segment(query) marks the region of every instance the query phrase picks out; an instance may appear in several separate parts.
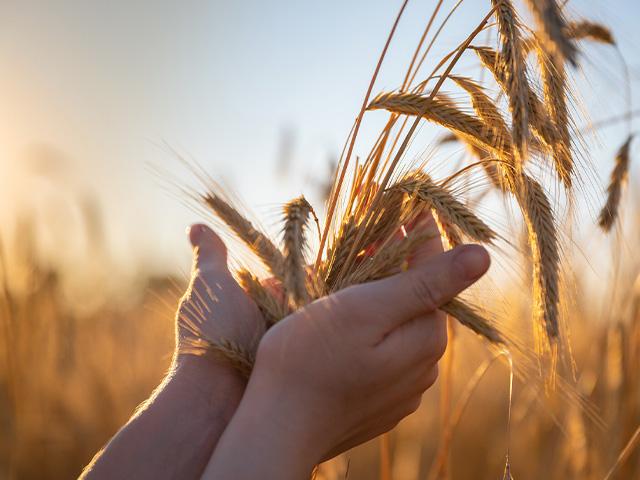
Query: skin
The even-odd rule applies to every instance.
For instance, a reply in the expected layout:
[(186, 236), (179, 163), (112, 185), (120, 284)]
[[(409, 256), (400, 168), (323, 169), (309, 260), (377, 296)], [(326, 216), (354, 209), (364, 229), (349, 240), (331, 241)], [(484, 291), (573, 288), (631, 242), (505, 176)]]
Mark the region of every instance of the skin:
[(223, 435), (202, 478), (267, 479), (308, 479), (314, 465), (391, 429), (402, 419), (416, 410), (420, 404), (422, 395), (437, 379), (437, 361), (444, 353), (447, 343), (445, 318), (438, 308), (472, 284), (487, 271), (490, 261), (483, 247), (468, 245), (443, 253), (439, 240), (426, 243), (407, 271), (382, 280), (351, 287), (316, 301), (286, 318), (267, 332), (259, 345), (255, 367), (237, 411)]
[[(423, 392), (437, 380), (437, 362), (446, 348), (445, 318), (437, 307), (473, 283), (486, 271), (490, 262), (484, 249), (469, 245), (444, 254), (439, 239), (427, 242), (412, 261), (408, 271), (383, 280), (352, 287), (314, 302), (278, 323), (259, 342), (255, 367), (247, 386), (230, 366), (214, 358), (176, 353), (170, 372), (161, 385), (86, 468), (82, 478), (200, 478), (269, 479), (308, 478), (314, 465), (393, 428), (400, 420), (417, 409)], [(227, 269), (226, 250), (221, 240), (207, 226), (195, 225), (188, 233), (195, 252), (191, 285), (182, 300), (177, 317), (177, 353), (197, 337), (187, 324), (194, 324), (205, 338), (228, 338), (251, 349), (262, 335), (264, 322), (253, 302), (244, 294)], [(434, 228), (431, 218), (426, 228)]]
[[(196, 337), (191, 329), (186, 327), (186, 319), (195, 324), (206, 338), (226, 338), (246, 346), (255, 345), (263, 332), (264, 321), (257, 308), (235, 281), (227, 268), (227, 257), (224, 243), (205, 225), (193, 225), (188, 233), (193, 249), (194, 260), (190, 285), (180, 303), (176, 317), (176, 352), (168, 374), (160, 386), (137, 410), (128, 422), (93, 459), (80, 477), (87, 479), (117, 478), (158, 479), (184, 479), (200, 477), (222, 433), (240, 402), (246, 383), (230, 365), (216, 358), (178, 353)], [(204, 315), (194, 314), (200, 310)]]

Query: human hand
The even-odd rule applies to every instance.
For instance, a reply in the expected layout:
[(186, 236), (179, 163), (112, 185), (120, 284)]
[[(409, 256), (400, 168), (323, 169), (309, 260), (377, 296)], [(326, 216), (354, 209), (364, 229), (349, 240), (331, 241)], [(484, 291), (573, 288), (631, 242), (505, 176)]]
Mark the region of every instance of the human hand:
[(242, 401), (208, 467), (207, 474), (223, 475), (226, 470), (217, 470), (216, 458), (238, 478), (251, 478), (250, 467), (233, 461), (233, 449), (242, 444), (243, 457), (250, 453), (266, 478), (299, 478), (307, 474), (315, 464), (391, 429), (403, 418), (418, 408), (422, 395), (437, 379), (437, 362), (447, 348), (444, 315), (437, 309), (475, 282), (488, 269), (489, 259), (485, 250), (478, 246), (464, 246), (433, 256), (435, 243), (429, 242), (417, 254), (408, 271), (385, 279), (348, 288), (314, 302), (286, 318), (267, 332), (260, 344), (255, 367)]
[(201, 345), (203, 339), (209, 341), (224, 340), (237, 345), (249, 352), (254, 353), (265, 329), (265, 322), (257, 307), (232, 276), (227, 266), (227, 250), (221, 239), (206, 225), (197, 224), (190, 227), (188, 234), (193, 248), (194, 257), (190, 284), (180, 303), (177, 314), (177, 342), (179, 362), (194, 363), (194, 358), (183, 353), (188, 352), (202, 354), (209, 357), (208, 361), (223, 364), (225, 369), (237, 376), (241, 376), (229, 363), (194, 347)]

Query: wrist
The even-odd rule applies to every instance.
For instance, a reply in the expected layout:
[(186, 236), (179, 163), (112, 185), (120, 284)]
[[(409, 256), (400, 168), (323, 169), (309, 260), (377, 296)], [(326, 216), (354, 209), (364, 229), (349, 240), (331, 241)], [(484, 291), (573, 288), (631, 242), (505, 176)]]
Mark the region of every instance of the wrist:
[(214, 405), (220, 405), (217, 402), (220, 397), (224, 397), (226, 404), (233, 405), (234, 411), (242, 397), (246, 384), (242, 376), (231, 367), (218, 359), (208, 355), (197, 355), (178, 353), (175, 357), (169, 375), (168, 382), (177, 386), (178, 390), (192, 399), (196, 397), (199, 402)]
[(293, 480), (308, 479), (322, 457), (322, 442), (310, 424), (308, 412), (286, 400), (286, 389), (280, 389), (254, 374), (249, 383), (238, 409), (223, 436), (204, 478), (220, 478), (233, 474), (233, 478), (246, 479), (259, 477), (266, 479)]

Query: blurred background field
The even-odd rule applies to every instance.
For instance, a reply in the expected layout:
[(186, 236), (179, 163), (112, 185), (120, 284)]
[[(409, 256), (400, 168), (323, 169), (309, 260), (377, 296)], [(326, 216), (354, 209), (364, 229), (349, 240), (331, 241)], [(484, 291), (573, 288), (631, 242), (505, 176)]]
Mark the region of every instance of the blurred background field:
[[(72, 479), (157, 385), (168, 366), (173, 346), (173, 315), (190, 267), (184, 226), (202, 218), (187, 205), (175, 187), (194, 181), (172, 150), (197, 160), (212, 176), (228, 185), (269, 229), (276, 224), (281, 202), (303, 192), (320, 211), (330, 177), (399, 2), (327, 2), (321, 6), (303, 2), (94, 2), (26, 1), (2, 6), (0, 61), (7, 73), (0, 78), (0, 343), (0, 478)], [(515, 382), (510, 450), (513, 474), (516, 479), (603, 479), (640, 423), (640, 257), (637, 251), (640, 227), (637, 145), (632, 148), (632, 166), (620, 224), (608, 238), (599, 233), (594, 222), (614, 153), (627, 133), (615, 121), (587, 137), (590, 163), (575, 210), (564, 225), (565, 318), (570, 326), (575, 372), (566, 364), (560, 371), (596, 408), (598, 420), (534, 380)], [(442, 381), (425, 396), (422, 408), (389, 436), (393, 479), (455, 478), (501, 478), (507, 446), (508, 370), (470, 333), (457, 328), (444, 364), (452, 391), (443, 396)], [(521, 226), (493, 216), (496, 200), (488, 197), (478, 209), (514, 245), (495, 250), (493, 275), (473, 293), (524, 339), (529, 336), (529, 287), (526, 280), (527, 259), (516, 249)], [(578, 73), (581, 106), (593, 122), (619, 115), (630, 107), (618, 54), (596, 46)], [(572, 9), (613, 27), (629, 67), (630, 89), (636, 93), (640, 74), (638, 58), (640, 6), (631, 0), (604, 3), (585, 0), (571, 2)], [(405, 18), (379, 81), (380, 89), (395, 87), (433, 5), (415, 1)], [(379, 445), (375, 440), (322, 468), (327, 477), (359, 479), (379, 476)], [(437, 60), (482, 13), (467, 0), (434, 52)], [(461, 146), (426, 152), (438, 170), (463, 154)], [(640, 478), (640, 455), (633, 450), (613, 478)], [(409, 156), (419, 157), (441, 132), (431, 127), (424, 129)], [(466, 406), (449, 438), (443, 419), (455, 418), (460, 401)], [(376, 131), (374, 119), (361, 138), (363, 151)], [(471, 61), (463, 68), (478, 69)]]

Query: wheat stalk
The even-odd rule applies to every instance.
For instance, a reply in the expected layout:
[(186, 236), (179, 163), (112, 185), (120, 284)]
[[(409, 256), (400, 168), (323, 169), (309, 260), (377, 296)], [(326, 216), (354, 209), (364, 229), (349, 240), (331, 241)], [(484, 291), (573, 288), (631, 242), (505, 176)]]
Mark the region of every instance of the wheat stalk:
[(204, 202), (236, 235), (241, 240), (258, 256), (276, 278), (280, 279), (284, 279), (284, 258), (282, 254), (270, 239), (264, 234), (256, 229), (249, 220), (244, 217), (233, 207), (219, 196), (212, 193), (208, 193), (201, 198)]
[(618, 216), (620, 202), (622, 194), (622, 189), (628, 175), (630, 160), (630, 147), (633, 137), (629, 136), (622, 146), (619, 149), (615, 158), (615, 164), (610, 176), (610, 181), (607, 190), (607, 200), (599, 215), (598, 223), (601, 229), (606, 232), (610, 231)]

